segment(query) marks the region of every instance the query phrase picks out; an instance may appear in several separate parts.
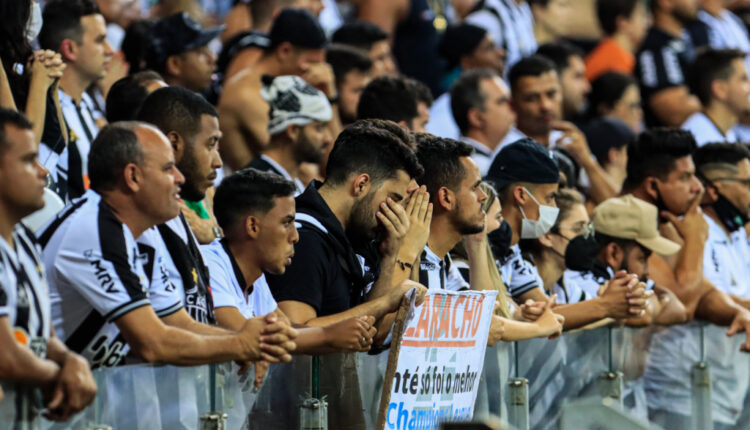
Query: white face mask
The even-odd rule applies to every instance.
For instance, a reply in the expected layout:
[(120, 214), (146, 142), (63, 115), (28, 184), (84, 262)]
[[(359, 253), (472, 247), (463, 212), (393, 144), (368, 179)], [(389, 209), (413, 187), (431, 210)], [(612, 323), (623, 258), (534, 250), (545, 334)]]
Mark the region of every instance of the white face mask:
[(555, 223), (559, 213), (559, 208), (539, 204), (539, 203), (529, 191), (524, 188), (524, 190), (528, 195), (539, 207), (539, 220), (531, 220), (527, 218), (522, 207), (518, 206), (523, 216), (522, 224), (521, 239), (536, 239), (549, 232)]
[(30, 44), (32, 42), (36, 39), (40, 32), (43, 24), (42, 17), (42, 12), (39, 3), (33, 2), (32, 1), (30, 13), (25, 35)]

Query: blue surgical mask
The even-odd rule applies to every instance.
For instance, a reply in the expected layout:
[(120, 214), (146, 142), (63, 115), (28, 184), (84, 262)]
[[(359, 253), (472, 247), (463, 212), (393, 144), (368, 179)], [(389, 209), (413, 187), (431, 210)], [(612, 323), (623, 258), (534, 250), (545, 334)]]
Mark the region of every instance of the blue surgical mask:
[(522, 224), (521, 239), (535, 239), (540, 237), (549, 232), (555, 223), (560, 210), (555, 207), (540, 204), (530, 192), (524, 187), (524, 190), (532, 200), (536, 203), (539, 208), (539, 220), (532, 220), (528, 219), (522, 207), (518, 206), (523, 216)]

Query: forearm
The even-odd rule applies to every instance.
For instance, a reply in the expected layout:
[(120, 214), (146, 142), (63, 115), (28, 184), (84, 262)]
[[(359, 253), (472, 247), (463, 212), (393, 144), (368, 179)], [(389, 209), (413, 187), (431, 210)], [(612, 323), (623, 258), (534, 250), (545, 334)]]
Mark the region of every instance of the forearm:
[(730, 294), (731, 299), (738, 305), (746, 309), (750, 309), (750, 299), (742, 297), (731, 295)]
[(736, 315), (742, 308), (733, 302), (730, 296), (715, 288), (713, 288), (702, 297), (697, 306), (695, 312), (695, 317), (721, 326), (728, 326), (732, 321)]
[[(184, 309), (180, 310), (160, 319), (168, 326), (179, 328), (196, 334), (205, 335), (230, 335), (234, 332), (221, 327), (202, 323), (200, 323), (191, 318)], [(238, 329), (241, 329), (241, 325)]]
[(509, 342), (526, 340), (539, 337), (546, 337), (546, 334), (540, 326), (536, 323), (523, 322), (512, 319), (507, 319), (501, 317), (505, 325), (504, 332), (502, 338), (503, 341)]
[(46, 355), (47, 359), (51, 360), (57, 364), (61, 367), (65, 361), (66, 357), (70, 352), (66, 345), (56, 337), (51, 337), (48, 342), (47, 347)]
[(654, 324), (661, 325), (671, 325), (684, 323), (688, 320), (686, 308), (673, 292), (667, 289), (656, 287), (655, 289), (658, 302), (657, 310), (655, 313)]
[(675, 269), (675, 277), (680, 289), (688, 293), (696, 289), (700, 284), (703, 279), (703, 262), (704, 246), (705, 242), (696, 238), (686, 238), (679, 254)]
[(0, 62), (0, 107), (12, 110), (17, 110), (17, 107), (15, 103), (6, 72), (1, 61)]
[(375, 325), (377, 330), (373, 343), (376, 345), (383, 345), (385, 341), (392, 329), (395, 321), (396, 316), (396, 312), (392, 312), (387, 314), (377, 321)]
[(380, 320), (389, 310), (385, 295), (377, 299), (371, 300), (340, 313), (321, 317), (315, 317), (303, 323), (309, 327), (321, 327), (340, 322), (353, 317), (373, 316), (376, 320)]
[(610, 176), (592, 157), (583, 167), (589, 179), (590, 185), (590, 192), (592, 200), (597, 204), (617, 195), (619, 192), (619, 188), (612, 178)]
[(184, 366), (202, 365), (210, 363), (240, 360), (246, 360), (242, 353), (241, 347), (236, 336), (227, 334), (215, 335), (200, 335), (177, 327), (165, 326), (156, 344), (146, 348), (142, 345), (134, 350), (148, 362), (163, 362), (169, 364)]
[(51, 359), (43, 359), (38, 357), (30, 350), (13, 341), (14, 344), (4, 345), (0, 354), (0, 379), (20, 382), (40, 387), (54, 383), (60, 370), (60, 366)]
[(332, 347), (331, 343), (328, 337), (326, 327), (306, 327), (295, 327), (299, 333), (295, 341), (297, 346), (293, 354), (298, 355), (304, 354), (311, 355), (319, 355), (332, 353), (339, 351)]
[(26, 107), (26, 116), (29, 118), (33, 125), (33, 130), (37, 140), (37, 143), (41, 142), (41, 138), (44, 129), (46, 112), (46, 100), (48, 88), (45, 84), (32, 79), (30, 84)]
[(488, 255), (487, 252), (484, 252), (486, 245), (486, 238), (478, 243), (469, 245), (465, 239), (466, 249), (468, 254), (469, 272), (469, 281), (471, 289), (479, 291), (498, 288), (498, 286), (493, 286), (490, 275)]
[(405, 279), (401, 276), (398, 277), (402, 279), (397, 282), (394, 278), (395, 272), (404, 272), (401, 270), (396, 270), (395, 266), (396, 264), (396, 256), (384, 256), (381, 260), (380, 267), (381, 265), (380, 273), (378, 279), (374, 282), (373, 287), (367, 296), (368, 300), (375, 300), (389, 293), (390, 289)]
[(566, 331), (582, 327), (591, 323), (602, 319), (608, 316), (606, 307), (603, 301), (598, 297), (593, 299), (584, 301), (573, 304), (565, 305), (560, 305), (554, 308), (554, 312), (563, 315), (565, 318), (563, 329)]

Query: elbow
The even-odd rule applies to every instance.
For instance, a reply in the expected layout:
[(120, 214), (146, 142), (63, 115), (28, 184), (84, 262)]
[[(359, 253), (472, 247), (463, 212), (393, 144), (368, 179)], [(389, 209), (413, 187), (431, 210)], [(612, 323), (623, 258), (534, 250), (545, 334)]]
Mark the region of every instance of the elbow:
[(158, 347), (149, 346), (145, 345), (140, 345), (137, 347), (131, 347), (134, 353), (147, 363), (156, 363), (164, 360), (162, 359), (164, 358), (162, 353)]

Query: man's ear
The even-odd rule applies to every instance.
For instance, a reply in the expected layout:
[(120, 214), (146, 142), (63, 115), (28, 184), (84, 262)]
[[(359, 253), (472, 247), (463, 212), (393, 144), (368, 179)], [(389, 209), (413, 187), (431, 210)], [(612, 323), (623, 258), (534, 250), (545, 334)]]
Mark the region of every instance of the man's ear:
[(471, 128), (476, 128), (480, 129), (484, 127), (485, 121), (483, 113), (480, 109), (474, 108), (470, 108), (467, 113), (467, 119), (468, 123)]
[(548, 232), (538, 238), (539, 242), (546, 247), (551, 248), (553, 247), (552, 238), (552, 233)]
[(126, 165), (122, 172), (122, 178), (124, 182), (127, 189), (134, 193), (138, 192), (144, 185), (144, 179), (142, 173), (140, 169), (135, 163), (130, 163)]
[(165, 70), (168, 75), (174, 76), (178, 77), (182, 75), (182, 58), (178, 55), (172, 55), (167, 58), (165, 65)]
[(513, 187), (512, 194), (514, 200), (519, 206), (523, 206), (529, 198), (527, 193), (523, 186), (518, 185)]
[(76, 61), (78, 54), (78, 47), (75, 41), (65, 38), (60, 44), (59, 48), (61, 56), (64, 61)]
[(295, 142), (298, 140), (301, 133), (302, 127), (298, 125), (294, 124), (289, 124), (286, 128), (284, 132), (287, 138), (293, 142)]
[(369, 193), (371, 186), (371, 179), (369, 175), (370, 174), (362, 173), (355, 178), (352, 183), (352, 190), (353, 196), (359, 198), (365, 196)]
[(719, 192), (717, 184), (709, 182), (710, 183), (703, 182), (703, 187), (704, 185), (705, 192), (702, 203), (706, 204), (710, 204), (714, 203), (718, 200), (719, 196)]
[(174, 152), (176, 162), (177, 161), (181, 160), (184, 154), (185, 148), (185, 142), (181, 135), (175, 131), (169, 131), (166, 135)]
[(716, 79), (712, 81), (710, 86), (711, 90), (711, 95), (718, 100), (724, 101), (728, 99), (729, 93), (728, 82), (722, 79)]
[(624, 253), (623, 249), (615, 242), (609, 242), (604, 249), (604, 259), (605, 263), (615, 271), (620, 270), (623, 265)]
[(438, 188), (436, 202), (438, 206), (442, 208), (446, 211), (450, 211), (454, 209), (456, 205), (456, 197), (454, 193), (449, 188), (445, 187)]
[(256, 216), (250, 215), (245, 218), (245, 231), (248, 236), (253, 239), (257, 239), (260, 233), (260, 229), (259, 220)]
[(278, 58), (283, 61), (289, 58), (293, 55), (294, 51), (293, 45), (289, 42), (282, 42), (276, 49), (275, 53)]
[(654, 177), (649, 177), (645, 179), (646, 184), (645, 185), (645, 190), (648, 195), (655, 201), (657, 201), (660, 193), (658, 189), (657, 183), (657, 179)]

